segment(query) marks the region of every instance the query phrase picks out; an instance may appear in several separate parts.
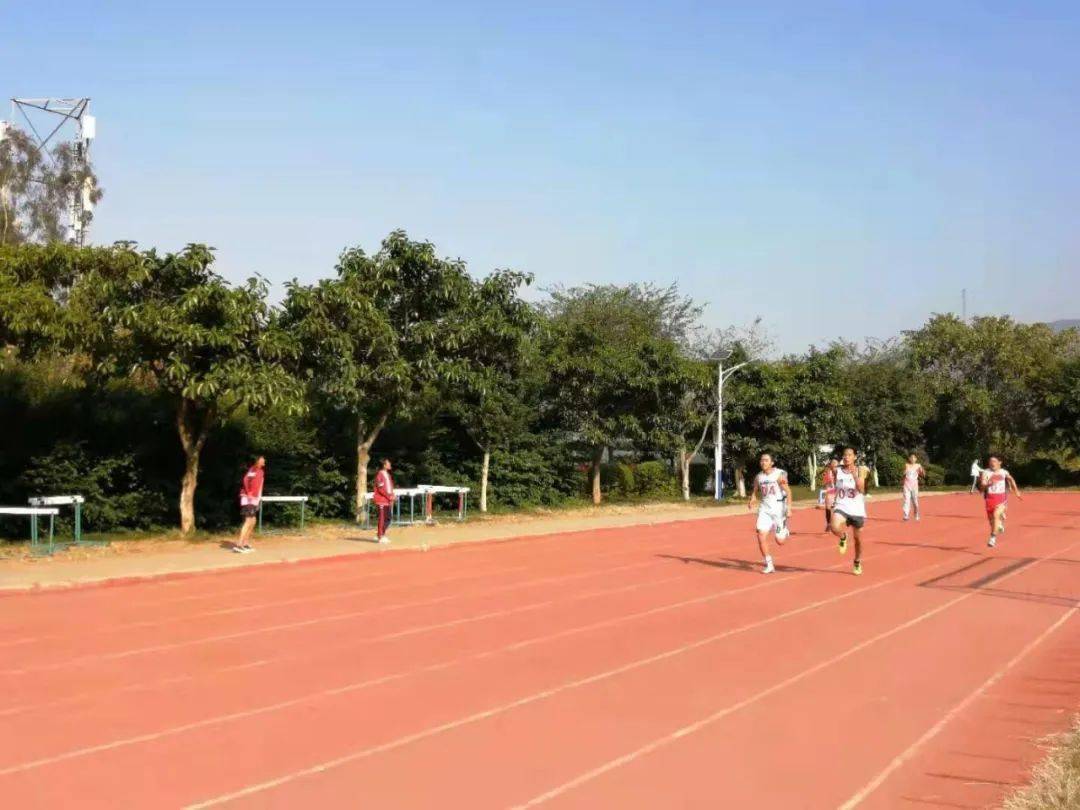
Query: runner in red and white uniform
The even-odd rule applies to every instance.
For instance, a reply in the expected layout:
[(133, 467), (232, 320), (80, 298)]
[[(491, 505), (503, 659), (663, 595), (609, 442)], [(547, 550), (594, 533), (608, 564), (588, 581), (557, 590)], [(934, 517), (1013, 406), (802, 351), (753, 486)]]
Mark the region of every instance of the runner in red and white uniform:
[(778, 544), (782, 545), (788, 536), (787, 522), (789, 505), (791, 501), (791, 492), (785, 471), (775, 467), (771, 454), (763, 453), (760, 457), (761, 472), (755, 477), (752, 495), (748, 503), (748, 509), (752, 511), (757, 508), (756, 534), (760, 551), (764, 562), (763, 573), (768, 574), (773, 573), (775, 569), (772, 557), (769, 552), (768, 539), (770, 533), (774, 535)]
[(848, 447), (843, 450), (841, 467), (837, 470), (836, 497), (830, 529), (839, 539), (838, 548), (841, 554), (847, 553), (847, 529), (851, 528), (854, 537), (855, 555), (853, 566), (853, 574), (862, 575), (862, 542), (861, 533), (867, 518), (866, 502), (865, 498), (867, 477), (869, 473), (867, 467), (856, 465), (856, 454), (853, 448)]
[(839, 460), (833, 457), (827, 463), (822, 473), (822, 487), (819, 491), (818, 501), (820, 506), (825, 509), (825, 522), (824, 531), (829, 533), (831, 524), (836, 492), (835, 486), (837, 470), (839, 466)]
[(990, 455), (988, 462), (989, 468), (982, 471), (978, 485), (984, 494), (986, 513), (991, 531), (987, 546), (996, 547), (998, 536), (1004, 533), (1008, 498), (1010, 490), (1022, 501), (1022, 497), (1015, 481), (1009, 472), (1002, 467), (1002, 461), (998, 455)]
[(903, 481), (903, 505), (902, 509), (904, 522), (909, 520), (912, 506), (914, 506), (915, 521), (920, 521), (920, 513), (918, 497), (920, 480), (926, 477), (925, 469), (919, 464), (917, 454), (913, 453), (908, 457), (908, 461), (905, 465)]

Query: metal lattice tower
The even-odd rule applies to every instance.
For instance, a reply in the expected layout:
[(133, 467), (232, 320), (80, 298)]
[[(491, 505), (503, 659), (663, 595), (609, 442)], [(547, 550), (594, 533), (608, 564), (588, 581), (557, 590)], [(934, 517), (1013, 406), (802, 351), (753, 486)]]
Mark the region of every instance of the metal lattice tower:
[[(80, 168), (88, 167), (90, 146), (96, 135), (96, 120), (89, 112), (90, 98), (12, 98), (12, 117), (14, 121), (16, 112), (22, 116), (33, 135), (38, 149), (44, 153), (48, 144), (66, 124), (73, 123), (75, 128), (74, 155)], [(80, 246), (85, 243), (88, 229), (85, 225), (85, 214), (92, 209), (92, 185), (88, 180), (82, 188), (73, 192), (69, 204), (69, 240)], [(43, 136), (29, 114), (29, 110), (36, 110), (40, 121), (43, 113), (60, 118), (58, 122)]]

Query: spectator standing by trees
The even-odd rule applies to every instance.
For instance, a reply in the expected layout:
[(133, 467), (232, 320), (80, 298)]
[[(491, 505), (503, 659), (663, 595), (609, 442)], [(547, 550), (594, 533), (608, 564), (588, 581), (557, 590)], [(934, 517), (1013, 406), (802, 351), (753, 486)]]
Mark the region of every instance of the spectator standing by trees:
[(262, 495), (264, 483), (266, 462), (265, 457), (259, 456), (245, 474), (243, 478), (239, 495), (240, 509), (243, 520), (238, 542), (233, 546), (233, 551), (237, 553), (249, 553), (254, 550), (250, 544), (250, 540), (254, 531)]
[(394, 484), (391, 474), (392, 465), (390, 459), (383, 459), (379, 470), (375, 477), (373, 497), (377, 512), (377, 540), (381, 545), (389, 542), (387, 535), (390, 522), (391, 512), (395, 497), (394, 490)]

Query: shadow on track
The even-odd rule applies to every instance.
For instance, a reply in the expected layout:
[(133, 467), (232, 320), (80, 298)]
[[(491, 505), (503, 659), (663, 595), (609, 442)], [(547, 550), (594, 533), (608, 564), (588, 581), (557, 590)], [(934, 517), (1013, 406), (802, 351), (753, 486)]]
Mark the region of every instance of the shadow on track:
[[(711, 567), (757, 574), (761, 573), (761, 561), (754, 562), (732, 558), (716, 558), (708, 559), (666, 554), (658, 554), (660, 558), (680, 561), (684, 563), (692, 563)], [(837, 574), (845, 576), (851, 575), (847, 571), (812, 568), (787, 565), (775, 563), (776, 572)]]

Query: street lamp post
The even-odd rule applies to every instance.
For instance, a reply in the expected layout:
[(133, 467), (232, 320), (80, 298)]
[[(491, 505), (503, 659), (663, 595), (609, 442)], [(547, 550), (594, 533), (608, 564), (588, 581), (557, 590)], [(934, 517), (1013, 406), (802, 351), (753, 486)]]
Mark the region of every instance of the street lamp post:
[(726, 380), (736, 371), (746, 365), (749, 361), (743, 362), (725, 370), (722, 358), (718, 363), (718, 369), (717, 392), (718, 396), (717, 415), (717, 425), (715, 441), (715, 484), (714, 489), (716, 501), (722, 500), (722, 468), (723, 452), (722, 448), (723, 436), (723, 387)]

